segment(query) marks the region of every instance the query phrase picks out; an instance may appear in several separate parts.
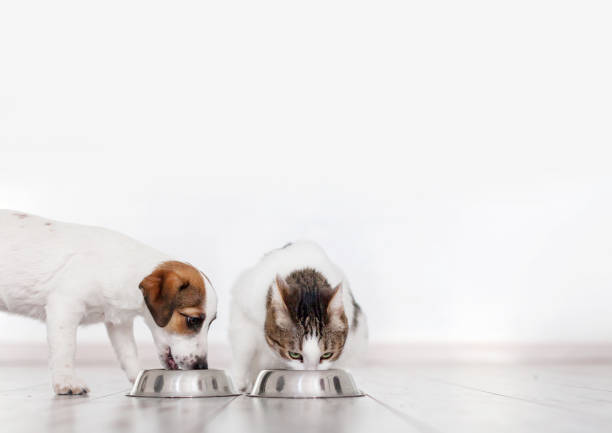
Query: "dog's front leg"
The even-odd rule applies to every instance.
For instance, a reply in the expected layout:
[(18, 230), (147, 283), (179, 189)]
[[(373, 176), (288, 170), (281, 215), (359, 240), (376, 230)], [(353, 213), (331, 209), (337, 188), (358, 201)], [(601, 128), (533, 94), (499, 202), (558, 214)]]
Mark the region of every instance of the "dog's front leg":
[(129, 380), (133, 383), (140, 370), (136, 344), (134, 339), (133, 330), (133, 321), (132, 319), (118, 323), (105, 322), (109, 337), (114, 348), (118, 359), (122, 368), (125, 372)]
[(46, 308), (47, 336), (49, 348), (49, 362), (52, 378), (53, 388), (56, 394), (82, 394), (87, 393), (89, 389), (84, 382), (75, 376), (74, 361), (76, 349), (76, 337), (77, 329), (84, 313), (84, 307), (78, 303), (65, 297), (55, 297), (48, 300)]

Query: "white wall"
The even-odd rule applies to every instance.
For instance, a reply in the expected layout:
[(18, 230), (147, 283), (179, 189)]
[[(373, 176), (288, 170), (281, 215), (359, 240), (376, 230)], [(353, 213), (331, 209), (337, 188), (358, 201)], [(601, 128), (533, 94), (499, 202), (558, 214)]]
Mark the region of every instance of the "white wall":
[[(312, 238), (323, 244), (348, 274), (358, 299), (369, 316), (373, 341), (530, 342), (612, 342), (612, 187), (611, 164), (612, 74), (610, 8), (605, 2), (462, 2), (312, 2), (301, 4), (282, 2), (150, 3), (106, 2), (98, 6), (62, 1), (0, 5), (0, 205), (63, 220), (111, 227), (197, 264), (211, 276), (220, 295), (220, 317), (210, 339), (223, 342), (227, 325), (228, 289), (238, 272), (268, 250), (296, 238)], [(0, 313), (0, 340), (45, 340), (42, 324)], [(84, 328), (80, 338), (88, 342), (104, 339), (103, 326)], [(138, 339), (150, 339), (141, 325)]]

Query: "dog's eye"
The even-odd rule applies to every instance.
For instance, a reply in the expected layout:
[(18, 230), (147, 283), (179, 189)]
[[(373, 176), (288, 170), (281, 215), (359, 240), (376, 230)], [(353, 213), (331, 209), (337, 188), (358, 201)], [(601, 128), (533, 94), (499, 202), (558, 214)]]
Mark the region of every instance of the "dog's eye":
[(332, 352), (328, 352), (324, 353), (321, 357), (321, 360), (323, 360), (331, 358), (333, 354)]
[(288, 351), (288, 354), (290, 358), (297, 360), (303, 360), (303, 358), (301, 354), (300, 353)]
[(202, 315), (196, 317), (192, 316), (189, 316), (185, 315), (186, 324), (188, 328), (194, 331), (198, 332), (201, 328), (204, 321), (204, 317), (203, 313)]

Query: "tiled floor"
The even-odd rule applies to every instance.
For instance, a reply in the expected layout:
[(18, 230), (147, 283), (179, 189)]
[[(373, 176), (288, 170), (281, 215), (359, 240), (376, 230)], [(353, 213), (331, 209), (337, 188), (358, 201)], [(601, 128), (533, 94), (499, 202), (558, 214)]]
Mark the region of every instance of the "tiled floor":
[(452, 364), (410, 365), (381, 365), (353, 370), (357, 382), (368, 395), (358, 398), (310, 400), (259, 399), (242, 396), (238, 397), (194, 399), (153, 399), (131, 398), (124, 395), (129, 387), (121, 372), (112, 365), (80, 368), (79, 373), (93, 389), (89, 396), (57, 397), (52, 395), (45, 366), (0, 366), (0, 431), (5, 432), (42, 432), (46, 431), (77, 432), (117, 431), (144, 432), (299, 432), (516, 432), (612, 432), (612, 364), (549, 364), (527, 365), (493, 364)]

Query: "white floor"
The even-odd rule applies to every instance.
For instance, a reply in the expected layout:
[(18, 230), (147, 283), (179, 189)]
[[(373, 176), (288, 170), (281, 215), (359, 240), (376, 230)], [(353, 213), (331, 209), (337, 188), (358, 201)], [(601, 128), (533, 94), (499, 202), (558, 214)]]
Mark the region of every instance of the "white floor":
[(359, 398), (311, 400), (258, 399), (246, 397), (191, 399), (144, 399), (125, 397), (129, 385), (115, 365), (85, 366), (78, 370), (93, 390), (89, 396), (56, 397), (51, 392), (46, 369), (43, 365), (18, 366), (5, 364), (0, 366), (0, 431), (5, 432), (61, 431), (66, 432), (128, 431), (153, 433), (158, 431), (199, 432), (386, 432), (612, 432), (612, 364), (493, 364), (440, 363), (434, 364), (376, 365), (352, 370), (356, 380), (368, 396)]

